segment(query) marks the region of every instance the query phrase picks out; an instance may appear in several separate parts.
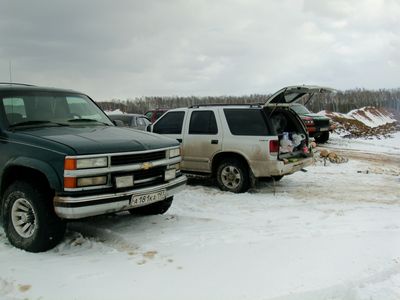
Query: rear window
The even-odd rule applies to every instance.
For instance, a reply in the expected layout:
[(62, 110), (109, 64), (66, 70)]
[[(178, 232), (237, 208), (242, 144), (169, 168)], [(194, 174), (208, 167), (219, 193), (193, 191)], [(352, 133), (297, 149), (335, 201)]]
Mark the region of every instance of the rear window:
[(270, 135), (264, 114), (261, 109), (224, 109), (224, 113), (230, 130), (233, 135), (263, 136)]
[(291, 108), (292, 109), (298, 114), (300, 115), (309, 114), (310, 112), (307, 108), (301, 105), (292, 105)]

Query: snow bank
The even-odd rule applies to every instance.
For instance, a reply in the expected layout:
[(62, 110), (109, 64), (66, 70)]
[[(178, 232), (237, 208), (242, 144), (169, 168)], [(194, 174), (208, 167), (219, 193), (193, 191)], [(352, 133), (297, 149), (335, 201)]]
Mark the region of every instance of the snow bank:
[(324, 110), (319, 112), (318, 114), (326, 116), (335, 119), (340, 118), (338, 119), (356, 120), (367, 126), (372, 128), (380, 126), (387, 124), (396, 123), (396, 119), (393, 118), (393, 114), (382, 108), (378, 108), (371, 106), (366, 106), (368, 107), (363, 107), (359, 109), (352, 110), (346, 114), (337, 112), (332, 112)]
[(366, 137), (385, 136), (396, 131), (396, 126), (397, 122), (391, 113), (382, 108), (377, 108), (370, 106), (354, 110), (353, 110), (346, 114), (336, 112), (322, 111), (317, 114), (326, 116), (332, 119), (336, 126), (335, 132), (342, 137)]
[(395, 123), (396, 121), (393, 117), (391, 113), (382, 108), (378, 109), (375, 107), (367, 106), (369, 107), (362, 107), (364, 108), (354, 110), (350, 112), (346, 115), (360, 121), (366, 125), (370, 127), (376, 127), (384, 125), (390, 123)]

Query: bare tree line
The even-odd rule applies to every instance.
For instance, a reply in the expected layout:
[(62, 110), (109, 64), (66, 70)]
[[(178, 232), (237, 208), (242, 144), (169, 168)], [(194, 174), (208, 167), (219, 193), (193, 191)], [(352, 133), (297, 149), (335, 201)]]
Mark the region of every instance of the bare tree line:
[[(310, 110), (316, 112), (324, 110), (346, 113), (354, 109), (366, 106), (373, 106), (387, 109), (398, 115), (400, 114), (400, 89), (383, 89), (377, 90), (353, 89), (325, 95), (316, 95), (309, 100), (306, 105)], [(247, 96), (216, 96), (198, 97), (194, 96), (186, 97), (173, 96), (163, 97), (140, 97), (131, 99), (123, 100), (114, 99), (110, 101), (102, 102), (97, 103), (105, 110), (114, 110), (119, 109), (124, 112), (129, 113), (144, 113), (149, 110), (160, 108), (169, 108), (167, 109), (203, 104), (236, 104), (265, 103), (270, 95), (263, 95), (255, 94)]]

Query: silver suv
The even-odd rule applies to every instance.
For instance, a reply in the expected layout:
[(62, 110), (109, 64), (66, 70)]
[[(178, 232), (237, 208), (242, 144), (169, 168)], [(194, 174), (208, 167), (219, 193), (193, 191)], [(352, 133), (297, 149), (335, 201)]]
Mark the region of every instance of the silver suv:
[(332, 91), (329, 89), (311, 86), (298, 86), (284, 88), (270, 97), (266, 103), (261, 105), (202, 105), (170, 110), (152, 125), (149, 126), (148, 130), (176, 139), (181, 142), (182, 154), (181, 170), (187, 174), (212, 176), (216, 178), (219, 187), (223, 190), (234, 192), (245, 192), (256, 179), (268, 179), (279, 180), (285, 175), (291, 174), (311, 164), (313, 155), (309, 145), (309, 138), (305, 127), (301, 119), (290, 107), (290, 103), (299, 99), (306, 95), (311, 95), (316, 92)]

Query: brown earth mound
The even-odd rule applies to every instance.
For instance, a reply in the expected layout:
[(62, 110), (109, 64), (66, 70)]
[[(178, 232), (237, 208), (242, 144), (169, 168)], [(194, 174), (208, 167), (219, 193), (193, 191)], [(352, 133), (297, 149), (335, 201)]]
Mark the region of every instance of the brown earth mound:
[[(392, 133), (396, 132), (400, 129), (398, 124), (396, 121), (375, 127), (370, 127), (358, 120), (347, 115), (328, 112), (327, 111), (326, 115), (331, 118), (334, 123), (336, 127), (335, 132), (339, 134), (343, 137), (351, 138), (366, 137), (364, 138), (373, 137), (388, 137)], [(377, 116), (385, 115), (390, 117), (393, 115), (384, 109), (372, 107), (368, 107), (369, 112)], [(361, 115), (369, 119), (365, 114), (364, 110), (358, 110), (357, 114)]]

